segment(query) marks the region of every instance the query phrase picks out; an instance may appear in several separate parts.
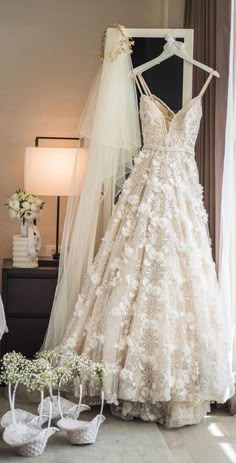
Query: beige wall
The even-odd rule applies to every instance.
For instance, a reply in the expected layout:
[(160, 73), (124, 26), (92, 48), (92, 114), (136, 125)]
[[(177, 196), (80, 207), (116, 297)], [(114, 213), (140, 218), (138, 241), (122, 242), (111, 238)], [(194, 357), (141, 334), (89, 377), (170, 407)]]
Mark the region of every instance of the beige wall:
[(163, 0), (164, 4), (165, 6), (166, 4), (167, 14), (166, 12), (167, 20), (167, 26), (171, 28), (181, 28), (183, 27), (184, 13), (185, 4), (185, 0)]
[[(117, 22), (129, 27), (167, 27), (182, 27), (184, 4), (184, 0), (0, 0), (0, 152), (0, 258), (11, 256), (12, 235), (20, 230), (18, 220), (11, 221), (4, 205), (5, 199), (15, 191), (17, 187), (23, 187), (24, 152), (25, 146), (34, 144), (34, 139), (36, 135), (55, 136), (75, 136), (80, 114), (85, 102), (87, 94), (98, 65), (98, 55), (101, 32), (111, 23)], [(55, 198), (43, 198), (47, 202), (39, 224), (44, 243), (54, 243), (55, 221)], [(63, 201), (62, 220), (66, 202)]]

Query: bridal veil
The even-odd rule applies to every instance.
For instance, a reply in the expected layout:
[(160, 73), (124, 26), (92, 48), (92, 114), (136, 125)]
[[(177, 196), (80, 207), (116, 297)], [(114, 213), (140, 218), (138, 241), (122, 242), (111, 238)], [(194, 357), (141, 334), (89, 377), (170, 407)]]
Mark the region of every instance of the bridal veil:
[[(68, 201), (62, 241), (58, 281), (48, 329), (43, 348), (52, 348), (60, 344), (69, 320), (73, 312), (83, 280), (88, 268), (94, 257), (96, 237), (101, 221), (101, 213), (104, 232), (110, 217), (115, 198), (132, 166), (133, 159), (137, 154), (141, 144), (136, 90), (134, 81), (131, 75), (132, 66), (131, 55), (132, 41), (127, 37), (124, 26), (117, 25), (108, 28), (104, 36), (104, 46), (102, 52), (102, 61), (89, 95), (88, 100), (80, 121), (79, 134), (85, 139), (86, 155), (84, 150), (78, 150), (71, 187), (71, 194)], [(87, 161), (81, 192), (79, 186), (81, 173), (84, 169), (85, 157)]]

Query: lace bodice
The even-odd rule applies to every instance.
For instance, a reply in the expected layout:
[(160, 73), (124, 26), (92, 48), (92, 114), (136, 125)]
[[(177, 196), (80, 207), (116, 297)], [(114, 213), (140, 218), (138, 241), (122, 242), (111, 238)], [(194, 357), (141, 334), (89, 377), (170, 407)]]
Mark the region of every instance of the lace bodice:
[(144, 146), (148, 146), (152, 145), (157, 148), (165, 147), (166, 149), (173, 148), (177, 151), (178, 149), (194, 152), (194, 148), (198, 134), (202, 114), (201, 95), (194, 98), (175, 114), (172, 110), (165, 105), (162, 101), (155, 97), (150, 97), (143, 94), (142, 93), (140, 103), (140, 113), (142, 124), (142, 129), (144, 142)]

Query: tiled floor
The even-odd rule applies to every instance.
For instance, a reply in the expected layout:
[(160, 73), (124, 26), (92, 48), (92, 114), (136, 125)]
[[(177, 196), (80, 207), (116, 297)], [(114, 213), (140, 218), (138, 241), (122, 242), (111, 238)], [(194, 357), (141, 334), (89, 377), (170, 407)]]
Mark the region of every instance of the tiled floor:
[[(111, 416), (107, 407), (105, 413), (107, 417), (107, 421), (101, 429), (98, 440), (94, 446), (83, 447), (69, 446), (65, 435), (59, 435), (51, 439), (44, 455), (40, 459), (40, 463), (59, 463), (76, 462), (80, 460), (84, 463), (140, 463), (236, 463), (236, 417), (231, 417), (225, 410), (218, 410), (207, 416), (201, 424), (194, 426), (188, 426), (178, 429), (168, 430), (153, 423), (145, 423), (138, 420), (133, 422), (124, 422)], [(0, 462), (17, 463), (18, 461), (30, 463), (31, 459), (23, 459), (16, 456), (14, 451), (1, 442), (0, 447)], [(0, 394), (0, 408), (1, 414), (8, 409), (8, 404), (1, 389)], [(34, 410), (36, 406), (27, 402), (16, 404), (25, 409)], [(90, 413), (94, 416), (94, 408)], [(90, 419), (90, 414), (86, 418)]]
[[(8, 447), (1, 439), (1, 431), (0, 434), (0, 463), (32, 463), (38, 461), (41, 463), (148, 463), (174, 463), (172, 456), (163, 438), (158, 426), (154, 423), (147, 423), (137, 420), (130, 422), (125, 422), (115, 417), (110, 414), (109, 407), (105, 407), (104, 413), (106, 417), (105, 423), (101, 426), (97, 440), (95, 444), (79, 446), (69, 444), (66, 434), (62, 432), (58, 432), (50, 439), (44, 454), (37, 459), (33, 457), (27, 458), (17, 456), (15, 449)], [(8, 409), (8, 403), (0, 390), (0, 416)], [(36, 406), (27, 402), (23, 402), (17, 401), (17, 407), (36, 412)], [(97, 411), (95, 406), (91, 411), (83, 413), (83, 419), (91, 420)]]
[(172, 454), (175, 463), (236, 463), (236, 416), (232, 417), (225, 411), (221, 410), (218, 410), (207, 416), (201, 424), (194, 426), (184, 427), (179, 429), (169, 430), (160, 428), (162, 434)]

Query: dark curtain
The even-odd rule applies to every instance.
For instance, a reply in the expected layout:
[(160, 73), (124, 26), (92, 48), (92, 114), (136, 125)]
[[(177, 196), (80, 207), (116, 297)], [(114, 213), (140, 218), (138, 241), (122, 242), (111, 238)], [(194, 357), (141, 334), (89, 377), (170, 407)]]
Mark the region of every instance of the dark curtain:
[[(217, 70), (222, 78), (213, 78), (203, 98), (203, 117), (196, 149), (196, 159), (199, 171), (200, 181), (204, 189), (204, 199), (205, 205), (209, 218), (209, 226), (212, 243), (212, 248), (213, 256), (218, 264), (220, 213), (222, 178), (223, 165), (226, 115), (229, 59), (230, 15), (231, 0), (186, 0), (184, 27), (194, 29), (194, 58), (204, 63)], [(193, 79), (193, 95), (198, 94), (206, 78), (206, 74), (201, 70), (194, 66)]]

